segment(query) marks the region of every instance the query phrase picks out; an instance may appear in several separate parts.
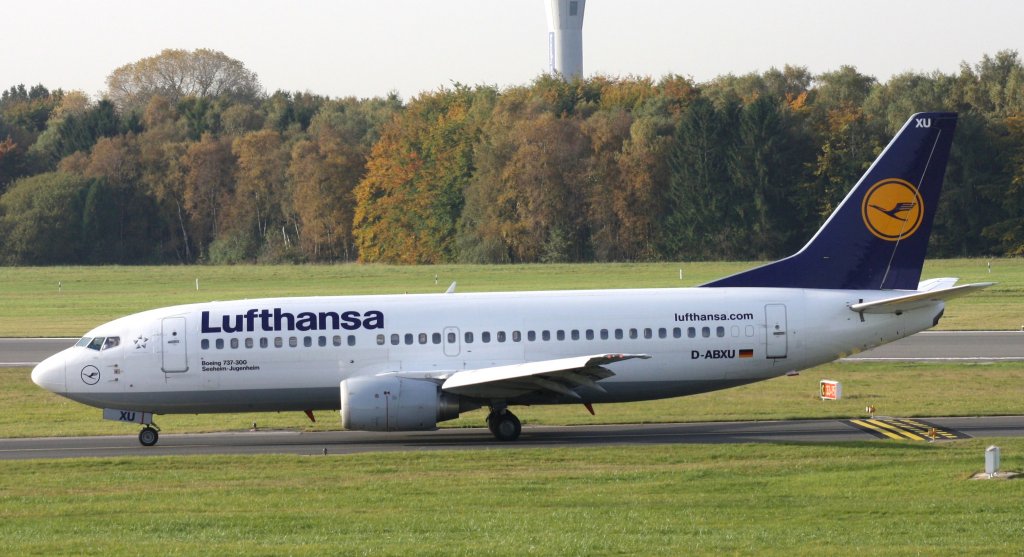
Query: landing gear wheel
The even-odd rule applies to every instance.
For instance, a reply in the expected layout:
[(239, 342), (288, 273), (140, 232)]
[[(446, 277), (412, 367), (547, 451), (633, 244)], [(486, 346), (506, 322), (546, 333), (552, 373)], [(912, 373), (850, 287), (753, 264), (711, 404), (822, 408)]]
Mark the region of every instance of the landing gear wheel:
[(156, 429), (147, 426), (140, 431), (139, 436), (139, 441), (142, 445), (147, 447), (155, 445), (158, 441), (159, 435)]
[(486, 419), (487, 426), (492, 435), (498, 436), (496, 431), (495, 426), (497, 422), (496, 417), (498, 414), (495, 412), (491, 412)]
[(489, 428), (496, 438), (501, 441), (514, 441), (520, 436), (521, 430), (521, 422), (513, 413), (506, 411), (499, 414), (492, 414), (492, 416), (488, 421)]

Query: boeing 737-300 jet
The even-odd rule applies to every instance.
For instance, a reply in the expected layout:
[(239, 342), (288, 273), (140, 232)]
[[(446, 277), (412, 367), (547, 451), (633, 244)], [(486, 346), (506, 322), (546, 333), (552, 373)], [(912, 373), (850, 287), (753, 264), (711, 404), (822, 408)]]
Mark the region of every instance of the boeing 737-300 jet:
[(148, 446), (158, 441), (153, 414), (275, 411), (339, 410), (344, 429), (376, 431), (429, 430), (463, 412), (488, 406), (487, 426), (498, 440), (516, 440), (522, 424), (508, 408), (514, 405), (625, 402), (683, 396), (748, 384), (827, 362), (911, 335), (937, 325), (947, 300), (987, 286), (991, 283), (955, 286), (956, 278), (919, 281), (956, 123), (956, 113), (920, 113), (910, 118), (810, 241), (790, 257), (694, 288), (275, 298), (190, 304), (151, 310), (114, 320), (89, 331), (77, 344), (43, 361), (31, 372), (34, 383), (70, 399), (102, 409), (104, 418), (142, 424), (139, 441)]

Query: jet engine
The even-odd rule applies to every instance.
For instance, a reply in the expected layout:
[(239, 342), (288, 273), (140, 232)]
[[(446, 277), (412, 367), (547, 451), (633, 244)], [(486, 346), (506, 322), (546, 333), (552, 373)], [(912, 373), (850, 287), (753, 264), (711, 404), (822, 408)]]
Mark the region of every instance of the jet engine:
[(340, 413), (343, 428), (351, 430), (380, 431), (434, 430), (437, 422), (458, 418), (461, 411), (478, 408), (479, 405), (467, 407), (460, 403), (460, 397), (442, 392), (438, 384), (429, 380), (411, 379), (392, 376), (362, 376), (348, 379), (340, 382)]

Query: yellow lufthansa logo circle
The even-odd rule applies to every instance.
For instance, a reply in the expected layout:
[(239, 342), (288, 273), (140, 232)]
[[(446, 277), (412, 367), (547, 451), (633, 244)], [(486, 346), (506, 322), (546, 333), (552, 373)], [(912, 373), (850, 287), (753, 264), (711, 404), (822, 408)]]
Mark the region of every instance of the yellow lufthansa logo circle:
[(903, 180), (892, 178), (877, 182), (869, 189), (862, 202), (862, 217), (868, 229), (878, 238), (889, 241), (897, 241), (913, 235), (920, 226), (924, 212), (923, 201), (916, 187)]

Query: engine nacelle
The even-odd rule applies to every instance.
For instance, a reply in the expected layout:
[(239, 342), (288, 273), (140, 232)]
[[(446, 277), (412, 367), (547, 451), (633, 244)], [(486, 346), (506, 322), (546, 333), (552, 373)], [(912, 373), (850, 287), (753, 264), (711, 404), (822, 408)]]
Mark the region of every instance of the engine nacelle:
[(343, 428), (350, 430), (383, 431), (434, 430), (437, 422), (457, 418), (460, 412), (460, 397), (440, 391), (440, 385), (428, 380), (410, 379), (391, 376), (362, 376), (348, 379), (340, 382), (340, 414)]

